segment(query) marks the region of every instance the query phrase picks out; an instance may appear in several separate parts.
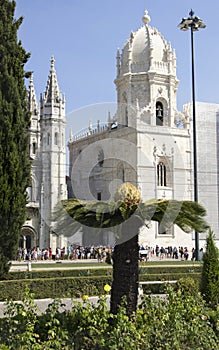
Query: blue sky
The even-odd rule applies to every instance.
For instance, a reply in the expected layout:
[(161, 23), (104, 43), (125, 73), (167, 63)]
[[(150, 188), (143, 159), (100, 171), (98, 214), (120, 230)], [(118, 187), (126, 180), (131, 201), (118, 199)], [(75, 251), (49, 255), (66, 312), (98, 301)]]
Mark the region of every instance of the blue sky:
[[(114, 110), (116, 99), (116, 92), (114, 82), (116, 71), (116, 51), (118, 47), (122, 48), (131, 31), (135, 31), (142, 26), (142, 18), (145, 9), (148, 9), (151, 20), (151, 25), (157, 28), (176, 50), (177, 60), (177, 75), (180, 82), (178, 93), (178, 109), (182, 111), (182, 105), (191, 100), (191, 64), (190, 37), (189, 32), (182, 32), (176, 27), (183, 17), (187, 17), (191, 8), (206, 23), (207, 27), (194, 34), (195, 44), (196, 100), (206, 102), (219, 103), (219, 47), (217, 43), (219, 35), (218, 17), (219, 9), (219, 0), (204, 1), (196, 0), (186, 0), (180, 1), (168, 0), (164, 1), (144, 0), (113, 0), (109, 1), (103, 0), (17, 0), (16, 17), (23, 16), (24, 20), (19, 32), (19, 36), (26, 50), (31, 52), (31, 57), (25, 68), (34, 72), (34, 79), (35, 87), (38, 98), (45, 90), (50, 64), (50, 59), (53, 54), (56, 60), (55, 65), (61, 91), (65, 94), (68, 127), (71, 125), (75, 133), (87, 126), (90, 118), (95, 125), (97, 119), (103, 121), (107, 119), (107, 110)], [(104, 107), (99, 109), (98, 105)]]

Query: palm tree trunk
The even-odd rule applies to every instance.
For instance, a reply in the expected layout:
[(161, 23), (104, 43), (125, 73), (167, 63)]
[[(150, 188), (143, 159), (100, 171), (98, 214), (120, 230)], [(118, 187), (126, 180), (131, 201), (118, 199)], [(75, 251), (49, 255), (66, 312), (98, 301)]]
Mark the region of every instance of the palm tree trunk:
[(138, 290), (138, 266), (139, 254), (138, 235), (139, 227), (142, 225), (137, 218), (131, 218), (123, 224), (122, 231), (122, 237), (117, 243), (114, 250), (113, 255), (113, 281), (112, 285), (111, 296), (110, 309), (111, 313), (116, 314), (124, 296), (126, 297), (127, 306), (126, 304), (127, 315), (131, 316), (132, 313), (136, 311), (137, 306)]

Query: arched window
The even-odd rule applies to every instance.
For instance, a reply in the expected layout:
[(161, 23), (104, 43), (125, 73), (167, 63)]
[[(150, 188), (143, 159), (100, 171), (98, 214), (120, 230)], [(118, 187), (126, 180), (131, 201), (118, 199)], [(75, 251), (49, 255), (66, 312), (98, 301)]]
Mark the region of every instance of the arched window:
[(126, 92), (124, 92), (122, 98), (122, 102), (124, 117), (124, 126), (128, 126), (128, 107), (127, 100), (127, 96)]
[(33, 142), (32, 147), (33, 154), (36, 154), (36, 148), (37, 150), (36, 143), (37, 142)]
[(58, 145), (58, 134), (59, 133), (55, 132), (54, 139), (54, 144), (57, 145)]
[(47, 145), (50, 145), (50, 133), (48, 133), (47, 136)]
[(163, 125), (163, 121), (164, 123), (163, 116), (163, 105), (159, 100), (156, 104), (156, 125), (164, 126)]
[(160, 186), (167, 186), (167, 170), (166, 166), (163, 162), (159, 162), (157, 165), (157, 185)]
[(31, 236), (30, 235), (26, 235), (26, 247), (27, 249), (31, 249)]
[(101, 192), (97, 192), (97, 200), (99, 200), (100, 202), (101, 198)]
[(125, 111), (125, 126), (128, 126), (128, 109), (126, 104)]

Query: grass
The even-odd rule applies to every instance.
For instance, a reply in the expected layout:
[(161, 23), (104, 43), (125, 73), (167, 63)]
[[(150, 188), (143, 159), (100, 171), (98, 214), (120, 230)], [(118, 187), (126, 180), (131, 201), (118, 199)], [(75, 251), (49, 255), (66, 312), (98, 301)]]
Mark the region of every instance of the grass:
[[(55, 269), (56, 267), (59, 268), (73, 268), (71, 269), (83, 267), (84, 268), (88, 267), (97, 268), (112, 268), (112, 265), (106, 264), (108, 263), (88, 262), (84, 262), (82, 263), (78, 262), (74, 262), (68, 261), (70, 262), (52, 262), (48, 263), (34, 262), (33, 261), (31, 265), (32, 269), (44, 269), (51, 268)], [(174, 260), (172, 261), (160, 260), (158, 261), (157, 261), (140, 262), (139, 265), (143, 267), (158, 266), (162, 265), (163, 266), (172, 265), (170, 266), (182, 265), (180, 266), (191, 265), (197, 265), (201, 264), (201, 262), (188, 260), (189, 261)], [(24, 265), (28, 264), (25, 262), (20, 262), (22, 263), (14, 263), (13, 266), (18, 266)]]
[(170, 261), (160, 260), (158, 261), (142, 262), (141, 261), (140, 266), (146, 266), (169, 265), (199, 265), (203, 263), (199, 261), (193, 261), (189, 260), (185, 261), (177, 260)]
[[(61, 268), (70, 267), (74, 268), (83, 267), (96, 267), (96, 268), (104, 266), (105, 267), (110, 267), (111, 265), (104, 263), (94, 263), (90, 262), (86, 263), (79, 263), (73, 262), (75, 263), (69, 262), (61, 262), (57, 263), (57, 262), (46, 263), (36, 262), (32, 262), (31, 264), (31, 268), (34, 269), (38, 269), (38, 268), (42, 269), (51, 268), (56, 268), (54, 267)], [(25, 265), (28, 263), (24, 262), (22, 263), (14, 263), (13, 266), (20, 266)]]

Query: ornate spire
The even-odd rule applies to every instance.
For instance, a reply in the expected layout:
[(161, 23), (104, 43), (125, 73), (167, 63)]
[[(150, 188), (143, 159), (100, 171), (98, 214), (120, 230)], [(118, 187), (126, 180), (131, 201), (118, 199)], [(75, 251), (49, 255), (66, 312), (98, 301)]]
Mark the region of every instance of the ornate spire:
[(119, 77), (120, 73), (121, 61), (121, 57), (120, 50), (118, 47), (117, 51), (116, 60), (117, 73), (117, 77)]
[(38, 112), (38, 107), (36, 95), (34, 86), (33, 81), (33, 74), (31, 71), (31, 74), (29, 84), (28, 98), (29, 100), (29, 110), (31, 113), (36, 115)]
[(53, 55), (51, 58), (50, 75), (49, 73), (46, 89), (46, 91), (44, 95), (44, 101), (47, 103), (52, 103), (50, 102), (56, 103), (60, 102), (60, 101), (62, 98), (59, 88), (57, 78), (55, 69), (54, 64), (55, 60)]

